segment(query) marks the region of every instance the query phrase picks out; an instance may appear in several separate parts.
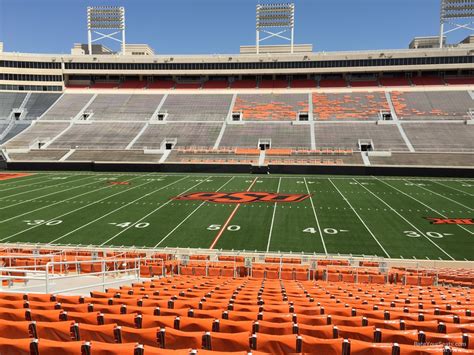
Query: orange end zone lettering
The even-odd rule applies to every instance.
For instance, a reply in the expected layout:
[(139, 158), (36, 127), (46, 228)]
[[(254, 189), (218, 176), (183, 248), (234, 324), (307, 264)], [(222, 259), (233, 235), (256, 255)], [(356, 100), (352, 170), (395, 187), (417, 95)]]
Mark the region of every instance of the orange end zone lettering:
[(243, 203), (266, 202), (270, 203), (291, 202), (300, 202), (311, 196), (307, 194), (285, 194), (262, 192), (255, 192), (247, 191), (245, 192), (222, 193), (216, 192), (198, 192), (190, 193), (174, 197), (173, 200), (197, 200), (218, 203)]
[(3, 173), (1, 174), (0, 175), (0, 181), (2, 180), (6, 180), (10, 179), (19, 178), (21, 177), (33, 175), (34, 174), (26, 173)]
[(472, 218), (448, 218), (428, 217), (424, 217), (428, 220), (429, 220), (431, 224), (436, 225), (448, 224), (463, 225), (474, 225), (474, 219)]

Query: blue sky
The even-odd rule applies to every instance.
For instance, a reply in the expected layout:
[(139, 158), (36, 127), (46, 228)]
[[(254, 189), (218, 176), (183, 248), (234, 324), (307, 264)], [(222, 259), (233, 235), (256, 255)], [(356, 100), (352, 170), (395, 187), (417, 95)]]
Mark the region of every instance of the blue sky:
[[(255, 44), (255, 6), (258, 0), (44, 0), (0, 0), (0, 41), (4, 42), (5, 50), (10, 51), (50, 53), (69, 53), (74, 42), (87, 42), (86, 19), (86, 6), (107, 5), (126, 6), (127, 43), (149, 43), (157, 53), (187, 54), (210, 53), (237, 53), (241, 44)], [(437, 35), (439, 26), (439, 0), (294, 0), (296, 7), (296, 20), (295, 37), (296, 43), (311, 43), (316, 51), (355, 50), (399, 48), (406, 48), (413, 36)], [(449, 38), (451, 42), (465, 37), (468, 33), (460, 31)]]

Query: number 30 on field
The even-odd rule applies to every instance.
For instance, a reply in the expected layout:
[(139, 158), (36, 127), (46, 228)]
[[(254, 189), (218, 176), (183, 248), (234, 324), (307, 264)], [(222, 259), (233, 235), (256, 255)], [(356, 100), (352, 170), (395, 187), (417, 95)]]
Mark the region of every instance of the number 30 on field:
[[(214, 231), (220, 230), (222, 226), (219, 224), (213, 224), (208, 227), (207, 226), (207, 230)], [(238, 225), (229, 225), (226, 229), (227, 231), (231, 231), (231, 232), (240, 230), (241, 227)]]

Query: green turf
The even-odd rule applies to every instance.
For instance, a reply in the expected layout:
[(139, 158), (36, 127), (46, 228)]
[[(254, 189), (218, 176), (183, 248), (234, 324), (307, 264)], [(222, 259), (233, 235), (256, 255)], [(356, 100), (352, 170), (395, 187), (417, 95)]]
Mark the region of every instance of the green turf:
[[(474, 181), (469, 179), (362, 177), (239, 175), (96, 173), (33, 173), (29, 176), (0, 181), (0, 242), (38, 242), (42, 243), (95, 245), (209, 248), (220, 232), (214, 249), (222, 249), (366, 255), (411, 259), (474, 260), (474, 225), (432, 224), (424, 217), (473, 218), (473, 205)], [(294, 203), (269, 203), (225, 204), (192, 200), (180, 201), (171, 199), (183, 193), (196, 192), (243, 192), (251, 187), (251, 191), (310, 194), (310, 198)], [(107, 180), (127, 181), (130, 185), (110, 185)], [(221, 234), (219, 229), (227, 223), (227, 227)]]

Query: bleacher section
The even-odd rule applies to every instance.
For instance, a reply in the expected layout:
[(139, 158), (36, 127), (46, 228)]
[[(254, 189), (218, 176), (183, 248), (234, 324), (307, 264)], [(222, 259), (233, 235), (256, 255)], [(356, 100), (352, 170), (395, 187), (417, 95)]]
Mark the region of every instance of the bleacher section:
[[(382, 267), (378, 261), (314, 258), (314, 265), (308, 264), (307, 256), (246, 254), (246, 263), (244, 256), (228, 253), (215, 255), (197, 254), (174, 254), (169, 251), (134, 251), (130, 250), (92, 251), (84, 249), (38, 250), (34, 256), (31, 250), (7, 248), (3, 251), (2, 264), (6, 265), (3, 286), (15, 292), (0, 292), (0, 351), (4, 354), (119, 354), (219, 354), (233, 352), (237, 354), (300, 354), (357, 355), (368, 354), (385, 355), (472, 354), (474, 347), (474, 318), (472, 314), (472, 295), (474, 276), (472, 269), (462, 267), (429, 269), (421, 267), (393, 266)], [(63, 262), (50, 270), (48, 277), (57, 285), (62, 279), (79, 280), (88, 278), (90, 284), (104, 282), (106, 273), (116, 275), (115, 285), (106, 286), (101, 290), (68, 292), (28, 292), (32, 268), (38, 281), (45, 275), (44, 266), (49, 261)], [(120, 283), (120, 273), (126, 273), (140, 272), (136, 280), (129, 278)]]
[(9, 156), (13, 161), (58, 161), (62, 157), (69, 151), (65, 150), (40, 149), (38, 150), (31, 150), (27, 153), (10, 153)]
[(404, 123), (403, 126), (405, 132), (412, 143), (416, 151), (447, 152), (474, 152), (474, 125), (467, 125), (462, 122), (457, 123), (443, 123), (431, 122), (429, 123)]
[(160, 111), (168, 114), (167, 119), (169, 121), (224, 121), (228, 113), (232, 99), (232, 95), (191, 95), (185, 94), (187, 95), (169, 95), (166, 99)]
[(392, 101), (397, 114), (400, 119), (460, 119), (467, 118), (469, 109), (474, 107), (474, 101), (467, 91), (438, 91), (436, 92), (429, 91), (425, 92), (393, 92), (391, 95)]
[(132, 147), (134, 149), (160, 149), (165, 138), (170, 139), (177, 139), (176, 147), (197, 146), (204, 147), (213, 146), (218, 136), (222, 126), (222, 123), (167, 123), (166, 125), (149, 125)]
[(130, 94), (99, 94), (89, 106), (88, 110), (93, 112), (92, 120), (127, 120), (131, 121), (136, 120), (146, 120), (150, 119), (157, 108), (163, 97), (162, 95)]
[(38, 143), (46, 143), (55, 138), (59, 134), (66, 129), (69, 125), (68, 123), (60, 122), (45, 122), (35, 121), (29, 128), (24, 130), (21, 134), (19, 134), (5, 144), (7, 148), (38, 148)]
[(384, 92), (376, 92), (372, 93), (347, 93), (335, 94), (313, 93), (312, 97), (313, 101), (313, 111), (315, 120), (372, 120), (377, 119), (380, 110), (388, 110), (389, 108)]
[(233, 111), (242, 111), (244, 120), (256, 120), (269, 121), (274, 120), (278, 121), (283, 120), (296, 120), (299, 111), (308, 111), (308, 94), (239, 94), (236, 99), (234, 106)]
[(36, 119), (42, 115), (60, 96), (60, 94), (42, 93), (32, 93), (26, 103), (25, 108), (27, 112), (25, 119), (32, 120)]
[(358, 139), (372, 139), (375, 150), (407, 151), (408, 149), (402, 138), (396, 125), (378, 125), (374, 122), (360, 123), (325, 123), (315, 123), (315, 138), (317, 147), (323, 148), (327, 147), (332, 148), (341, 148), (358, 150)]
[(64, 94), (41, 119), (46, 120), (69, 120), (73, 118), (80, 113), (80, 112), (91, 99), (92, 99), (93, 95), (91, 94)]
[(140, 131), (143, 127), (145, 123), (121, 123), (115, 122), (111, 123), (95, 122), (91, 124), (75, 124), (51, 144), (49, 148), (84, 149), (125, 149), (132, 140)]
[(23, 102), (27, 94), (25, 93), (6, 93), (2, 92), (4, 93), (0, 93), (0, 119), (3, 118), (8, 118), (13, 108), (19, 108), (20, 106)]
[(311, 148), (311, 143), (309, 126), (301, 125), (293, 125), (290, 123), (275, 123), (271, 124), (257, 123), (251, 123), (247, 122), (243, 125), (227, 125), (225, 132), (220, 143), (220, 147), (240, 147), (257, 148), (259, 139), (271, 139), (271, 146), (282, 148)]
[(15, 122), (15, 123), (7, 133), (0, 141), (1, 145), (2, 144), (8, 141), (19, 134), (31, 125), (31, 121), (17, 121), (19, 122)]
[(162, 155), (160, 154), (146, 154), (141, 150), (96, 150), (98, 151), (90, 150), (77, 150), (69, 156), (66, 160), (69, 161), (117, 161), (128, 162), (132, 161), (137, 162), (152, 162), (157, 163)]
[(474, 159), (472, 153), (461, 153), (457, 154), (451, 153), (392, 153), (391, 157), (375, 156), (370, 156), (369, 158), (371, 165), (381, 165), (404, 166), (440, 166), (444, 167), (449, 166), (453, 166), (472, 167)]

